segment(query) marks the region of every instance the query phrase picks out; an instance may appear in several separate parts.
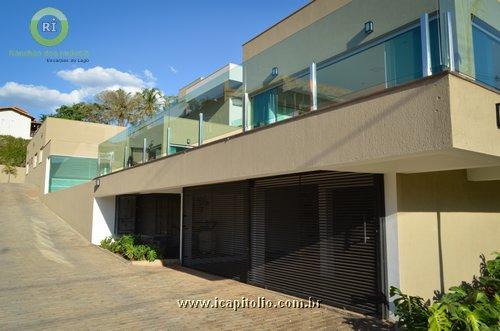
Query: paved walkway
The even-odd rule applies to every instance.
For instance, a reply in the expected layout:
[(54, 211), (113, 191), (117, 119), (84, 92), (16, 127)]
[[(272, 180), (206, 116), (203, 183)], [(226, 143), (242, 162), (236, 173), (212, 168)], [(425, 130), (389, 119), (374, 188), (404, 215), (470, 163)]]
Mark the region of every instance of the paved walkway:
[(193, 329), (197, 328), (212, 329), (315, 329), (320, 328), (338, 330), (381, 328), (373, 320), (329, 308), (301, 309), (240, 309), (236, 312), (231, 309), (201, 308), (179, 308), (177, 299), (231, 299), (264, 297), (272, 301), (291, 299), (288, 296), (237, 282), (219, 278), (181, 268), (157, 268), (133, 266), (110, 253), (90, 244), (63, 221), (56, 216), (36, 198), (28, 186), (20, 184), (0, 184), (0, 329)]

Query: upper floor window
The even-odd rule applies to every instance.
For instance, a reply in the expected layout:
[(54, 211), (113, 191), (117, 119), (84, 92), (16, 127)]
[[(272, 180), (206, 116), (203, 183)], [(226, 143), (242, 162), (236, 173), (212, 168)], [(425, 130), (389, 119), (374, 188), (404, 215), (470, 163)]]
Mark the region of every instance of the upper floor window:
[(474, 54), (475, 79), (479, 81), (500, 90), (500, 34), (498, 30), (478, 18), (473, 16), (472, 23), (472, 30)]

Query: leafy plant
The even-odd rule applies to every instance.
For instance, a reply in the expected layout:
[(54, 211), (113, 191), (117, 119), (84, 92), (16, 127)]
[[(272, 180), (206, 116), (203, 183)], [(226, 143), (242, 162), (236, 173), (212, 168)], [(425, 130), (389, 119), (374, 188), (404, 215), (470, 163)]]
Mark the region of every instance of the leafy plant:
[(399, 296), (394, 301), (396, 309), (395, 313), (399, 318), (400, 324), (408, 326), (415, 330), (423, 330), (427, 329), (429, 314), (429, 301), (424, 301), (422, 298), (414, 296), (410, 296), (403, 293), (397, 287), (390, 287), (390, 297)]
[(14, 166), (10, 164), (7, 164), (3, 166), (2, 173), (3, 173), (8, 176), (8, 183), (10, 183), (11, 178), (12, 174), (13, 176), (17, 176), (17, 168)]
[(419, 297), (406, 295), (397, 288), (391, 286), (390, 293), (391, 297), (398, 296), (394, 301), (396, 308), (395, 314), (399, 317), (399, 322), (402, 326), (412, 330), (478, 330), (500, 330), (500, 253), (496, 252), (494, 259), (487, 261), (481, 254), (480, 275), (477, 279), (475, 276), (471, 283), (462, 282), (459, 286), (451, 287), (447, 293), (440, 293), (436, 291), (436, 296), (434, 302), (426, 301)]
[(132, 235), (125, 235), (116, 240), (112, 237), (107, 237), (101, 241), (100, 246), (114, 253), (119, 254), (129, 260), (147, 260), (151, 262), (160, 257), (160, 255), (157, 248), (151, 245), (146, 244), (140, 242), (140, 238)]

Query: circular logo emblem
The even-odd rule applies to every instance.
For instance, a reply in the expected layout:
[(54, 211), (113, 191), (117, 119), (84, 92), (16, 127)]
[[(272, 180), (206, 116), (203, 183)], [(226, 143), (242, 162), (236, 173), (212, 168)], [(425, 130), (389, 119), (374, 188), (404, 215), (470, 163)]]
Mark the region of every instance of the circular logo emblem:
[(55, 46), (64, 40), (68, 33), (69, 24), (65, 15), (58, 9), (47, 7), (36, 12), (31, 19), (30, 28), (32, 37), (40, 44), (46, 46)]

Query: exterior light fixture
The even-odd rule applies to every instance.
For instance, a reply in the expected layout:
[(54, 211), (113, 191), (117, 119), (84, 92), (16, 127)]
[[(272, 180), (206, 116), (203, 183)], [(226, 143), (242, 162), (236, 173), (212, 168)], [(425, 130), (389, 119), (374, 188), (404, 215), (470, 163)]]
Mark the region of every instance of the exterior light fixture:
[(189, 138), (186, 140), (187, 145), (190, 145), (191, 142)]
[(497, 103), (496, 106), (496, 116), (497, 124), (497, 128), (500, 129), (500, 103)]
[(100, 178), (96, 178), (95, 181), (95, 187), (99, 187), (100, 185)]
[(274, 77), (278, 76), (279, 72), (278, 67), (273, 67), (271, 71), (271, 75)]
[(374, 25), (373, 21), (369, 21), (364, 24), (364, 31), (366, 34), (370, 34), (371, 33), (374, 31)]

